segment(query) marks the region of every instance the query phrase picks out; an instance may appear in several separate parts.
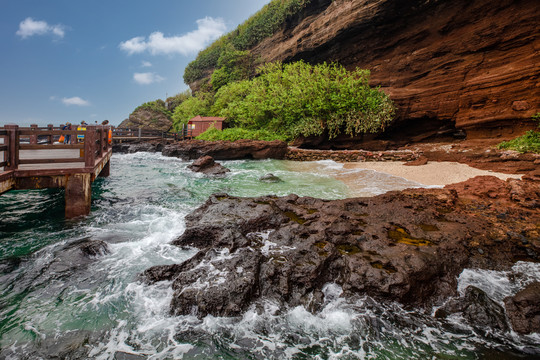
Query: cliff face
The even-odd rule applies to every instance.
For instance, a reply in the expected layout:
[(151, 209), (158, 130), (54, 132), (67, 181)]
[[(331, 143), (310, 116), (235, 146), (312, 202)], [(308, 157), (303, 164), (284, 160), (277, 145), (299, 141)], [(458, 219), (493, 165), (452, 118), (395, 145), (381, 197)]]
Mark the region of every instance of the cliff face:
[(540, 9), (536, 0), (453, 0), (314, 0), (301, 14), (289, 20), (282, 30), (253, 48), (252, 53), (266, 61), (281, 60), (287, 62), (303, 59), (312, 63), (336, 61), (351, 69), (357, 67), (371, 69), (371, 83), (386, 91), (399, 107), (396, 128), (422, 131), (450, 126), (466, 130), (469, 136), (491, 136), (520, 131), (533, 124), (527, 121), (540, 109)]

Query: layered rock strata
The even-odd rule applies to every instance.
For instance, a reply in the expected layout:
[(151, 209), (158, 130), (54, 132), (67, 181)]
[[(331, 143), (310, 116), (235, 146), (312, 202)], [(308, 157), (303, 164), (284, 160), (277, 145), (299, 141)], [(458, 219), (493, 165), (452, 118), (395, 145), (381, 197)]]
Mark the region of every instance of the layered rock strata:
[(395, 135), (414, 137), (420, 134), (436, 133), (441, 129), (451, 130), (455, 127), (466, 130), (469, 137), (515, 136), (534, 125), (530, 120), (531, 116), (540, 110), (540, 7), (535, 0), (468, 1), (470, 0), (313, 0), (302, 13), (288, 20), (281, 30), (252, 49), (252, 53), (266, 62), (279, 60), (288, 62), (302, 59), (312, 63), (337, 61), (350, 69), (357, 67), (371, 70), (371, 84), (388, 93), (398, 106), (398, 119), (395, 129)]

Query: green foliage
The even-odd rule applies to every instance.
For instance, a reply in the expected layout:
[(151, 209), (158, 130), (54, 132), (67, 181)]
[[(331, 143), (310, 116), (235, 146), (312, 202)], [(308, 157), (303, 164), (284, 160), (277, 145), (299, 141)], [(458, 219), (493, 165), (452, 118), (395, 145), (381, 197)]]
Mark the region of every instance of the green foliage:
[(530, 130), (521, 136), (512, 140), (503, 142), (497, 146), (500, 149), (505, 149), (514, 150), (523, 153), (529, 152), (536, 153), (540, 153), (540, 132), (538, 131)]
[(253, 71), (254, 63), (249, 51), (241, 51), (235, 50), (233, 46), (229, 44), (225, 47), (218, 60), (217, 69), (212, 73), (211, 80), (211, 84), (214, 91), (216, 91), (223, 86), (232, 82), (248, 79)]
[(172, 112), (179, 105), (186, 100), (191, 97), (191, 92), (189, 89), (183, 92), (167, 98), (166, 101), (168, 110)]
[(536, 121), (538, 122), (538, 126), (540, 129), (540, 112), (538, 112), (532, 116), (532, 120)]
[(225, 45), (229, 42), (228, 35), (224, 35), (213, 43), (207, 48), (200, 52), (195, 60), (189, 63), (184, 72), (184, 83), (189, 84), (206, 76), (212, 69), (216, 67), (220, 56)]
[(240, 128), (229, 128), (222, 130), (215, 129), (214, 127), (211, 127), (202, 134), (196, 138), (200, 140), (215, 141), (225, 140), (223, 141), (235, 141), (243, 139), (260, 140), (268, 141), (277, 140), (286, 140), (282, 137), (277, 134), (269, 132), (265, 130), (248, 130)]
[(288, 17), (298, 13), (311, 1), (307, 0), (275, 0), (267, 4), (262, 9), (239, 26), (236, 30), (231, 33), (230, 39), (235, 48), (241, 50), (246, 50), (256, 45), (266, 38), (273, 35), (285, 22)]
[(394, 105), (384, 92), (369, 87), (369, 71), (358, 69), (350, 72), (338, 64), (321, 64), (313, 66), (303, 62), (298, 62), (284, 65), (279, 62), (264, 65), (258, 69), (259, 76), (251, 80), (236, 81), (223, 86), (214, 94), (210, 92), (200, 92), (194, 97), (187, 99), (175, 109), (173, 117), (174, 125), (176, 129), (196, 115), (226, 117), (229, 126), (240, 129), (231, 130), (225, 135), (216, 135), (217, 129), (204, 136), (222, 137), (247, 136), (254, 138), (253, 132), (264, 130), (267, 134), (272, 134), (271, 139), (277, 138), (290, 140), (300, 136), (320, 135), (328, 133), (331, 138), (343, 133), (353, 136), (364, 133), (383, 131), (392, 120), (394, 113)]
[[(292, 16), (298, 13), (309, 4), (311, 0), (273, 0), (230, 33), (223, 36), (217, 40), (208, 47), (200, 52), (195, 60), (188, 64), (185, 70), (183, 78), (185, 83), (189, 84), (201, 79), (210, 74), (212, 70), (218, 67), (218, 63), (221, 56), (231, 46), (236, 50), (247, 50), (258, 44), (267, 37), (271, 36), (282, 27), (288, 17)], [(220, 79), (225, 76), (222, 74), (217, 74)]]
[(173, 123), (173, 127), (177, 130), (179, 130), (182, 124), (186, 124), (192, 118), (198, 115), (204, 116), (208, 116), (210, 111), (211, 106), (213, 101), (213, 95), (210, 93), (200, 92), (195, 96), (190, 97), (184, 101), (178, 106), (176, 107), (172, 116)]
[(291, 140), (299, 136), (320, 135), (326, 130), (332, 138), (343, 132), (350, 135), (381, 131), (391, 122), (394, 112), (394, 107), (388, 96), (381, 91), (369, 88), (369, 70), (357, 70), (350, 72), (336, 64), (322, 64), (314, 66), (301, 62), (284, 65), (278, 62), (262, 66), (259, 70), (260, 75), (252, 80), (232, 83), (221, 88), (215, 95), (215, 101), (211, 112), (217, 116), (224, 116), (234, 126), (255, 130), (265, 129)]
[[(529, 152), (536, 153), (540, 153), (540, 131), (530, 130), (523, 135), (509, 141), (505, 141), (499, 144), (498, 147), (500, 149), (505, 149), (514, 150), (523, 153)], [(540, 112), (538, 112), (532, 116), (532, 119), (538, 122), (538, 126), (540, 129)]]
[(137, 107), (132, 113), (132, 115), (141, 109), (145, 109), (150, 110), (154, 112), (160, 112), (166, 116), (167, 118), (171, 119), (172, 115), (172, 112), (168, 110), (166, 104), (163, 100), (159, 99), (157, 100), (145, 103)]

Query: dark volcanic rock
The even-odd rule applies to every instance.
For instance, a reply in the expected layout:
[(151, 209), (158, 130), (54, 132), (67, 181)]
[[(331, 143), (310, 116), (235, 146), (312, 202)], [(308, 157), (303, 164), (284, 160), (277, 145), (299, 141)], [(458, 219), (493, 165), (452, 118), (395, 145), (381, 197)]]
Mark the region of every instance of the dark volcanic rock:
[(525, 334), (534, 333), (532, 332), (540, 333), (540, 282), (534, 282), (519, 292), (514, 297), (509, 297), (504, 300), (508, 317), (509, 317), (512, 327), (517, 333)]
[(282, 182), (282, 180), (278, 177), (270, 173), (268, 173), (259, 178), (259, 181), (264, 182), (271, 183), (275, 183)]
[(220, 164), (215, 162), (211, 156), (204, 156), (194, 161), (191, 165), (187, 166), (191, 170), (195, 172), (199, 172), (203, 173), (207, 175), (220, 176), (224, 176), (227, 172), (231, 171)]
[[(220, 315), (238, 315), (259, 299), (272, 299), (292, 306), (303, 305), (315, 311), (320, 304), (322, 286), (330, 282), (342, 286), (344, 298), (364, 293), (375, 298), (428, 306), (456, 294), (456, 278), (465, 267), (496, 269), (507, 269), (517, 260), (536, 261), (532, 253), (540, 253), (540, 239), (536, 225), (540, 220), (540, 211), (511, 196), (512, 189), (518, 188), (535, 197), (540, 184), (520, 181), (505, 182), (493, 177), (479, 177), (444, 189), (411, 189), (373, 197), (329, 201), (292, 195), (285, 197), (238, 198), (225, 195), (215, 195), (186, 218), (186, 232), (173, 243), (179, 246), (193, 246), (202, 249), (195, 257), (179, 265), (154, 267), (142, 274), (148, 281), (173, 280), (174, 294), (170, 311), (175, 314)], [(520, 232), (527, 240), (527, 244), (506, 234), (510, 231)]]
[(183, 141), (173, 144), (164, 147), (162, 151), (163, 155), (177, 157), (187, 160), (196, 159), (207, 155), (212, 157), (217, 160), (248, 159), (265, 159), (269, 158), (278, 159), (283, 159), (287, 151), (287, 143), (280, 141), (269, 141), (239, 140), (234, 142), (222, 141), (212, 141), (190, 140), (188, 141)]
[(509, 329), (506, 319), (504, 308), (488, 297), (486, 293), (480, 289), (473, 286), (466, 287), (464, 296), (460, 298), (451, 300), (442, 307), (436, 311), (435, 317), (444, 318), (449, 314), (458, 313), (462, 313), (463, 317), (474, 327), (478, 330), (483, 331), (494, 329), (505, 331)]
[(92, 240), (83, 243), (80, 245), (80, 249), (83, 255), (87, 257), (95, 257), (105, 255), (110, 253), (107, 243), (103, 241), (99, 240)]

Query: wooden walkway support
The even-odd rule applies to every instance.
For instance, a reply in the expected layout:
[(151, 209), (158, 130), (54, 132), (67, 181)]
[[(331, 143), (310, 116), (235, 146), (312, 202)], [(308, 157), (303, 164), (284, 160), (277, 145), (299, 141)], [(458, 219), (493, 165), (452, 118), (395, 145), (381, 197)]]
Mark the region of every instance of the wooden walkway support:
[[(110, 160), (112, 153), (112, 147), (109, 141), (109, 126), (86, 126), (86, 130), (64, 130), (56, 129), (51, 125), (45, 128), (40, 128), (33, 124), (30, 128), (22, 128), (17, 125), (6, 125), (0, 128), (0, 159), (0, 194), (10, 190), (54, 188), (65, 188), (65, 218), (70, 218), (90, 214), (91, 194), (91, 184), (97, 176), (109, 176)], [(70, 136), (69, 144), (56, 142), (60, 136)]]

